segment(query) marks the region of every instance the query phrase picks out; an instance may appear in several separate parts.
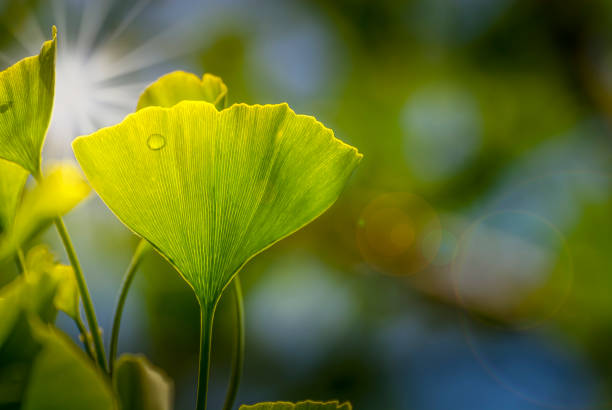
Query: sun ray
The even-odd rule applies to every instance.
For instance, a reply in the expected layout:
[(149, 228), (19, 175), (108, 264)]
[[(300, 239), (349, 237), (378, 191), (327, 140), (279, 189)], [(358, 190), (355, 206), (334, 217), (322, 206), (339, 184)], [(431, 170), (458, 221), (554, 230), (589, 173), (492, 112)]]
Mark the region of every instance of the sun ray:
[(49, 32), (45, 34), (38, 19), (36, 15), (33, 10), (27, 13), (27, 17), (23, 24), (23, 30), (29, 50), (36, 52), (40, 49), (40, 45), (49, 37), (50, 33), (50, 29), (48, 30)]
[[(200, 36), (187, 35), (191, 30), (196, 28), (197, 21), (190, 22), (179, 22), (146, 41), (139, 46), (115, 60), (112, 67), (100, 81), (107, 81), (113, 78), (118, 77), (143, 70), (161, 63), (186, 55), (200, 47), (202, 41)], [(107, 47), (106, 43), (101, 47)]]
[(83, 8), (83, 12), (77, 40), (77, 49), (85, 53), (89, 53), (92, 49), (105, 21), (109, 14), (113, 4), (112, 0), (98, 0), (96, 1), (86, 1)]
[[(67, 15), (65, 4), (65, 0), (52, 0), (51, 5), (52, 13), (55, 24), (60, 32), (60, 33), (64, 32), (68, 32)], [(60, 50), (62, 49), (60, 46)]]
[(13, 62), (13, 58), (12, 60), (9, 56), (2, 52), (0, 52), (0, 61), (1, 61), (8, 66), (12, 64)]
[(151, 0), (141, 0), (134, 5), (111, 34), (107, 38), (104, 43), (108, 44), (113, 43), (125, 30), (129, 25), (131, 23), (143, 12), (146, 7), (150, 4)]

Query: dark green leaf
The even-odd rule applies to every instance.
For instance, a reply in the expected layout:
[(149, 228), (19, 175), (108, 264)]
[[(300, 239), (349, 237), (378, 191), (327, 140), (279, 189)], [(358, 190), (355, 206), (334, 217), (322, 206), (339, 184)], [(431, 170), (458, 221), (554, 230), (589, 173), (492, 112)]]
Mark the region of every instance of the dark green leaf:
[(113, 385), (123, 410), (170, 410), (172, 407), (173, 393), (173, 385), (171, 380), (159, 369), (155, 367), (143, 356), (126, 355), (120, 357), (116, 364), (115, 371), (113, 375)]

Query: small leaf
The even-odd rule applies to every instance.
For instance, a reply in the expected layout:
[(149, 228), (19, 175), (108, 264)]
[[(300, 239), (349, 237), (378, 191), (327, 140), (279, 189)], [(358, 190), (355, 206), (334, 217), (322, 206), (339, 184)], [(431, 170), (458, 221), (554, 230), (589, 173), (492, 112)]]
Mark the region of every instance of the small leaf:
[(55, 329), (33, 321), (32, 324), (36, 338), (43, 347), (34, 360), (24, 397), (22, 410), (110, 410), (118, 408), (111, 387), (102, 374), (93, 364), (85, 354), (81, 351), (64, 335)]
[(20, 165), (34, 175), (40, 173), (41, 151), (52, 113), (55, 82), (55, 60), (57, 43), (56, 30), (53, 26), (52, 40), (45, 42), (38, 56), (29, 57), (22, 60), (0, 73), (0, 157)]
[(71, 266), (63, 265), (58, 262), (46, 245), (38, 245), (28, 251), (25, 263), (26, 270), (25, 274), (29, 277), (36, 277), (44, 274), (49, 275), (57, 281), (58, 287), (54, 300), (55, 307), (75, 319), (79, 317), (79, 291), (74, 272)]
[(14, 163), (0, 159), (0, 236), (8, 230), (13, 221), (19, 200), (28, 175), (28, 172), (20, 166)]
[(194, 74), (181, 71), (176, 71), (163, 76), (145, 89), (138, 101), (137, 111), (150, 106), (171, 107), (184, 100), (197, 101), (205, 101), (213, 104), (219, 109), (224, 107), (222, 107), (227, 97), (227, 87), (220, 78), (210, 74), (205, 74), (201, 80)]
[(285, 104), (261, 106), (236, 105), (219, 112), (211, 103), (184, 101), (171, 108), (150, 107), (130, 115), (120, 124), (74, 140), (73, 146), (76, 156), (92, 186), (123, 223), (148, 241), (175, 266), (195, 291), (201, 304), (213, 308), (227, 283), (250, 258), (313, 220), (333, 204), (362, 157), (356, 149), (335, 138), (333, 132), (309, 116), (297, 115)]
[(113, 375), (113, 385), (116, 393), (121, 404), (121, 408), (125, 410), (169, 410), (172, 408), (173, 392), (173, 385), (171, 380), (159, 369), (154, 366), (143, 356), (136, 356), (127, 354), (120, 357), (116, 364), (115, 371)]
[(341, 404), (337, 401), (324, 402), (304, 401), (299, 403), (279, 402), (268, 402), (251, 405), (244, 405), (240, 406), (239, 410), (352, 410), (351, 404), (347, 402)]
[(0, 331), (0, 350), (5, 350), (4, 344), (8, 339), (18, 321), (19, 315), (23, 312), (37, 316), (42, 320), (48, 323), (54, 321), (56, 311), (53, 303), (57, 290), (58, 284), (55, 279), (47, 275), (42, 275), (35, 277), (27, 277), (23, 276), (19, 276), (0, 290)]
[(0, 260), (12, 255), (16, 250), (37, 233), (51, 223), (53, 219), (68, 212), (86, 197), (91, 190), (79, 172), (73, 165), (63, 164), (52, 168), (46, 177), (30, 191), (26, 191), (21, 206), (18, 208), (13, 226), (0, 243)]

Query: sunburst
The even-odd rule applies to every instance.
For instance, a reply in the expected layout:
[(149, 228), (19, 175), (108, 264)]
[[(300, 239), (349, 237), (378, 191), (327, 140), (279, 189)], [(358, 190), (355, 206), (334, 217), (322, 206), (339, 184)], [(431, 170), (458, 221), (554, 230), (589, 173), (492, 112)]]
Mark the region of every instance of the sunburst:
[[(192, 41), (184, 41), (193, 21), (177, 21), (133, 47), (125, 47), (141, 35), (133, 29), (145, 10), (150, 6), (151, 0), (138, 0), (122, 16), (119, 22), (110, 29), (107, 23), (110, 14), (119, 3), (115, 0), (86, 1), (53, 0), (42, 4), (41, 9), (31, 10), (19, 29), (12, 32), (15, 41), (9, 50), (0, 50), (0, 64), (8, 66), (24, 56), (37, 54), (41, 44), (47, 38), (52, 25), (58, 26), (58, 50), (56, 70), (56, 91), (54, 112), (48, 135), (45, 156), (53, 158), (63, 158), (70, 154), (70, 141), (77, 136), (90, 133), (99, 128), (119, 122), (135, 108), (138, 96), (144, 87), (161, 74), (159, 67), (169, 61), (189, 54), (199, 45)], [(191, 17), (198, 17), (196, 12)]]

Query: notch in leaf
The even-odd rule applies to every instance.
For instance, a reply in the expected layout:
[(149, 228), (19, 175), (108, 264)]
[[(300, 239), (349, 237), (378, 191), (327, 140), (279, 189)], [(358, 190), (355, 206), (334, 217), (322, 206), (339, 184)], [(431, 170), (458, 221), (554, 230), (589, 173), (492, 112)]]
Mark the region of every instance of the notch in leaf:
[(310, 116), (297, 115), (285, 104), (261, 106), (235, 105), (220, 112), (207, 102), (184, 101), (170, 108), (149, 107), (130, 115), (120, 124), (77, 139), (72, 143), (75, 154), (92, 186), (120, 220), (137, 234), (148, 240), (181, 274), (194, 290), (202, 310), (202, 351), (208, 352), (212, 320), (217, 302), (225, 287), (246, 262), (258, 253), (312, 221), (334, 203), (362, 156), (356, 149), (335, 138), (333, 132)]
[(137, 106), (137, 111), (150, 106), (171, 107), (182, 101), (206, 101), (212, 103), (220, 110), (226, 104), (228, 90), (221, 78), (211, 74), (205, 73), (201, 79), (194, 74), (181, 71), (176, 71), (163, 76), (146, 88), (140, 97)]
[(0, 73), (0, 158), (19, 164), (33, 175), (38, 176), (40, 172), (41, 156), (41, 151), (52, 113), (55, 82), (55, 63), (57, 43), (57, 29), (53, 27), (51, 40), (44, 42), (39, 55), (26, 58), (18, 62)]

